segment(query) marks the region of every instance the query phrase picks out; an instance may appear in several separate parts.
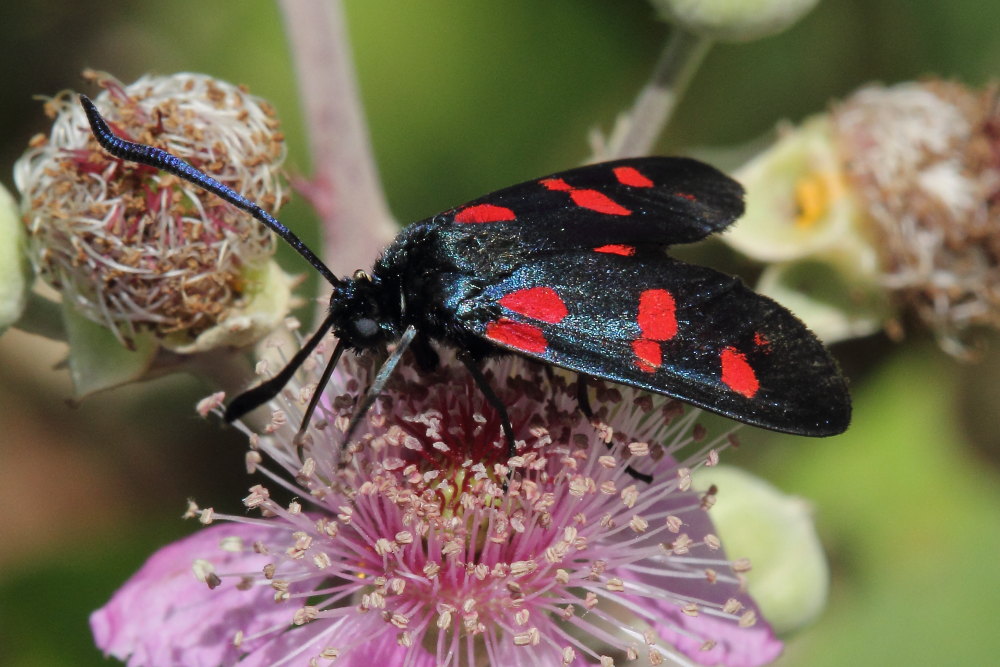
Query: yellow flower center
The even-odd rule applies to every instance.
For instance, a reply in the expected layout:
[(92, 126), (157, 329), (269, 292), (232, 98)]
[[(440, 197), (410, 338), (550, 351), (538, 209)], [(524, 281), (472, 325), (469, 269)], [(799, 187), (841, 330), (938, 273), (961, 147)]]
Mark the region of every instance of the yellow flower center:
[(811, 172), (798, 180), (795, 185), (795, 199), (798, 211), (795, 220), (795, 227), (802, 229), (811, 227), (827, 212), (829, 205), (835, 194), (836, 182), (830, 173)]

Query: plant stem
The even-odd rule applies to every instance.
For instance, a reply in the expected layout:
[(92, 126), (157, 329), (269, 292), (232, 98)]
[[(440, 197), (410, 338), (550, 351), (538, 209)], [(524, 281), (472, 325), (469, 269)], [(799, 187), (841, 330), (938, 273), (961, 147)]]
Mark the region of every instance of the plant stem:
[(389, 211), (380, 183), (355, 77), (341, 0), (280, 0), (287, 34), (295, 65), (311, 152), (312, 176), (302, 189), (321, 217), (324, 234), (323, 260), (335, 271), (346, 273), (362, 265), (367, 268), (387, 242), (399, 231)]
[(631, 110), (619, 120), (608, 142), (603, 159), (609, 159), (647, 155), (668, 123), (677, 104), (712, 44), (712, 39), (699, 36), (675, 26), (648, 83), (639, 94)]

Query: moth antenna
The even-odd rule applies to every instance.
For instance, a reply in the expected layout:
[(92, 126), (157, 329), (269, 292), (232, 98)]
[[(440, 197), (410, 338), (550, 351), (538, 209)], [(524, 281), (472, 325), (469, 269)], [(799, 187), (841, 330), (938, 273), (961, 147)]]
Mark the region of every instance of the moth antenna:
[(161, 149), (127, 140), (113, 133), (88, 96), (80, 94), (80, 101), (86, 113), (92, 132), (100, 145), (109, 153), (117, 158), (154, 167), (177, 176), (219, 197), (249, 214), (279, 235), (313, 266), (333, 287), (341, 286), (342, 282), (330, 270), (296, 235), (279, 221), (255, 203), (179, 158)]

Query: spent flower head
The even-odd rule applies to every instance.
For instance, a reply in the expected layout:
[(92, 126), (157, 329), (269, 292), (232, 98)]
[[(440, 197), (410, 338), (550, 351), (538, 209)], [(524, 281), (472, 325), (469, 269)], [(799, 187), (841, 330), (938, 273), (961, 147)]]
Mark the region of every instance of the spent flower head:
[[(745, 561), (728, 561), (706, 512), (713, 498), (691, 489), (691, 470), (713, 463), (732, 436), (711, 439), (677, 403), (602, 387), (597, 394), (598, 427), (579, 416), (571, 383), (516, 360), (493, 365), (492, 381), (509, 411), (520, 448), (508, 462), (498, 418), (461, 366), (452, 361), (431, 375), (405, 368), (366, 419), (361, 435), (346, 451), (341, 448), (342, 435), (362, 383), (348, 375), (335, 376), (321, 404), (322, 416), (298, 448), (290, 443), (318, 373), (283, 392), (264, 437), (252, 435), (248, 466), (269, 478), (273, 486), (255, 485), (243, 502), (258, 518), (191, 507), (203, 523), (226, 520), (159, 552), (91, 620), (100, 648), (133, 664), (326, 664), (368, 665), (375, 661), (403, 665), (619, 664), (637, 659), (654, 664), (758, 665), (771, 661), (782, 649), (744, 589)], [(625, 469), (653, 476), (648, 484)], [(205, 412), (222, 401), (217, 397), (201, 407)]]
[[(46, 101), (45, 111), (54, 120), (50, 135), (34, 137), (27, 153), (15, 164), (15, 181), (22, 198), (22, 211), (29, 235), (29, 257), (40, 277), (61, 292), (64, 305), (111, 330), (127, 346), (134, 347), (136, 338), (151, 333), (159, 344), (180, 352), (199, 351), (218, 344), (245, 345), (269, 330), (286, 314), (288, 280), (276, 280), (286, 297), (259, 299), (261, 277), (275, 277), (268, 264), (276, 246), (272, 233), (247, 215), (190, 184), (146, 166), (127, 163), (107, 155), (98, 146), (75, 95), (66, 91)], [(94, 100), (116, 132), (129, 139), (166, 149), (273, 211), (285, 197), (279, 169), (286, 151), (272, 108), (241, 88), (204, 75), (184, 73), (167, 76), (145, 76), (126, 87), (106, 74), (89, 74), (105, 90)]]
[(945, 351), (964, 355), (968, 331), (975, 327), (1000, 327), (1000, 115), (995, 88), (978, 91), (953, 83), (934, 80), (886, 87), (869, 85), (835, 106), (832, 111), (785, 130), (779, 141), (736, 173), (748, 190), (747, 217), (724, 239), (749, 256), (774, 263), (762, 276), (760, 288), (794, 308), (827, 340), (866, 334), (884, 326), (899, 334), (894, 312), (912, 312), (937, 335)]
[(973, 326), (1000, 328), (1000, 107), (995, 87), (977, 91), (953, 82), (928, 81), (887, 87), (866, 87), (835, 107), (832, 115), (848, 176), (872, 226), (882, 266), (882, 281), (897, 303), (915, 312), (938, 336), (946, 350), (959, 355), (965, 351), (964, 334)]

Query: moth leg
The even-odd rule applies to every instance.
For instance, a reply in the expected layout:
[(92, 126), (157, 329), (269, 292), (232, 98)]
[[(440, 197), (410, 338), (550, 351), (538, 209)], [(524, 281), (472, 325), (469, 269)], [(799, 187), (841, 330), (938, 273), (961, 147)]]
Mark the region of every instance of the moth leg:
[[(577, 400), (580, 411), (588, 419), (592, 420), (594, 415), (589, 400), (589, 396), (587, 392), (587, 385), (588, 375), (581, 373), (577, 373)], [(555, 374), (551, 366), (545, 364), (542, 368), (550, 385), (554, 388), (556, 384)]]
[(302, 419), (299, 429), (293, 439), (293, 444), (300, 445), (303, 437), (325, 388), (346, 346), (342, 340), (339, 340), (327, 364), (315, 389)]
[[(594, 414), (589, 401), (588, 384), (589, 376), (583, 373), (577, 373), (577, 400), (580, 411), (588, 420), (593, 420)], [(653, 479), (651, 475), (637, 471), (635, 468), (630, 465), (626, 467), (625, 472), (634, 479), (648, 483), (651, 483)], [(611, 449), (611, 444), (607, 442), (607, 447)]]
[(428, 337), (424, 335), (418, 335), (414, 340), (411, 348), (418, 366), (422, 372), (431, 372), (438, 368), (439, 362), (439, 356), (435, 349), (430, 345), (430, 341)]
[[(653, 476), (649, 474), (637, 471), (633, 466), (630, 465), (626, 467), (625, 472), (635, 480), (644, 482), (648, 484), (651, 484), (653, 480)], [(608, 447), (610, 448), (610, 443), (608, 443)]]
[[(333, 324), (333, 315), (329, 314), (318, 329), (280, 372), (269, 380), (237, 396), (226, 409), (224, 416), (225, 422), (231, 422), (239, 418), (275, 397), (291, 379), (297, 370), (313, 351)], [(340, 356), (335, 350), (335, 358)], [(322, 383), (316, 393), (323, 387)], [(337, 350), (341, 350), (339, 343)]]
[(361, 402), (352, 416), (345, 434), (345, 442), (350, 440), (351, 436), (382, 391), (401, 358), (417, 334), (415, 327), (411, 325), (405, 331), (397, 343), (395, 348), (379, 369), (372, 383), (368, 388)]
[[(587, 419), (592, 421), (594, 417), (593, 411), (589, 401), (588, 386), (589, 375), (582, 373), (577, 373), (577, 400), (580, 411)], [(653, 479), (651, 475), (638, 471), (630, 465), (626, 467), (625, 472), (634, 479), (648, 483), (651, 483)], [(554, 372), (550, 366), (545, 366), (544, 370), (551, 385), (554, 383)], [(606, 443), (607, 448), (611, 450), (611, 443)]]
[(582, 373), (577, 373), (577, 398), (578, 406), (582, 414), (590, 420), (593, 420), (594, 414), (589, 400), (588, 387), (588, 382), (589, 376)]
[(474, 360), (465, 352), (458, 354), (459, 358), (470, 372), (477, 386), (486, 398), (488, 403), (496, 410), (501, 420), (501, 426), (507, 442), (507, 453), (508, 459), (516, 455), (516, 448), (512, 425), (506, 407), (496, 394)]

